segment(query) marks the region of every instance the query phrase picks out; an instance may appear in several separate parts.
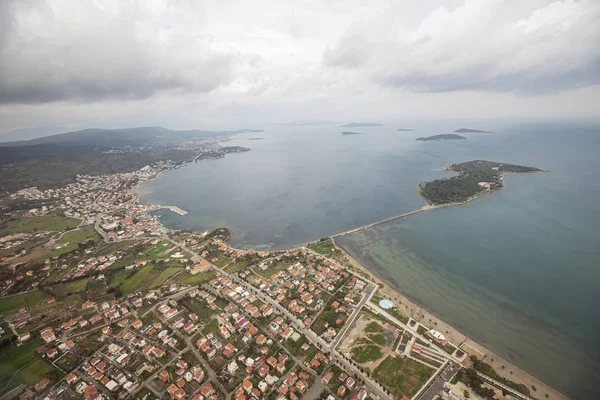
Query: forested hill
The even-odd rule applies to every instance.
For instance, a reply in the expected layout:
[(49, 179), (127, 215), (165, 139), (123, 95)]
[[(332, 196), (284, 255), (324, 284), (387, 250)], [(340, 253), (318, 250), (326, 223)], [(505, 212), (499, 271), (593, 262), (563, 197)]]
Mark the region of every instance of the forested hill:
[(447, 169), (458, 173), (458, 176), (450, 177), (427, 182), (421, 184), (419, 193), (426, 199), (429, 204), (436, 205), (440, 205), (464, 202), (477, 195), (487, 191), (496, 190), (503, 186), (501, 177), (503, 173), (517, 173), (538, 172), (543, 171), (538, 168), (502, 163), (479, 160), (450, 165)]
[(59, 134), (23, 141), (0, 143), (0, 147), (23, 147), (41, 145), (57, 145), (74, 147), (77, 146), (84, 146), (115, 149), (130, 146), (136, 147), (150, 145), (161, 142), (168, 142), (200, 138), (222, 136), (244, 133), (264, 132), (260, 130), (245, 129), (232, 131), (175, 130), (172, 130), (158, 126), (152, 127), (139, 127), (119, 129), (101, 129), (93, 128)]
[(41, 189), (60, 187), (72, 182), (76, 174), (100, 175), (134, 171), (147, 165), (164, 161), (170, 161), (175, 165), (193, 161), (195, 157), (206, 158), (216, 158), (241, 149), (220, 147), (216, 140), (205, 140), (208, 138), (263, 131), (247, 129), (232, 131), (205, 131), (197, 130), (177, 131), (159, 127), (139, 127), (123, 129), (88, 129), (17, 142), (0, 143), (0, 193), (12, 192), (27, 187), (37, 187)]

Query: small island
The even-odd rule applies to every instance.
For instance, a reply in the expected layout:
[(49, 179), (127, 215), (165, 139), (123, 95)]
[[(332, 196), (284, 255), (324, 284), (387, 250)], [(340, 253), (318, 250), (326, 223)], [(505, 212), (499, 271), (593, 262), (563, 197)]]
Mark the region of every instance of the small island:
[(490, 131), (480, 130), (467, 128), (461, 128), (454, 131), (456, 133), (493, 133)]
[(342, 127), (349, 127), (353, 128), (358, 127), (376, 127), (383, 126), (383, 125), (378, 123), (358, 122), (354, 122), (339, 126)]
[(466, 137), (455, 134), (438, 134), (440, 135), (436, 135), (427, 137), (420, 137), (415, 140), (422, 141), (431, 141), (450, 140), (454, 140), (467, 139)]
[(346, 135), (360, 135), (363, 133), (357, 132), (348, 131), (344, 131), (339, 133), (341, 133), (341, 134), (345, 136)]
[(414, 129), (400, 128), (396, 130), (398, 131), (407, 132), (414, 131)]
[(544, 172), (538, 168), (480, 160), (466, 162), (452, 165), (444, 169), (458, 173), (458, 176), (420, 183), (419, 194), (426, 199), (427, 203), (434, 206), (463, 203), (487, 192), (498, 190), (503, 186), (502, 177), (503, 173), (517, 173)]

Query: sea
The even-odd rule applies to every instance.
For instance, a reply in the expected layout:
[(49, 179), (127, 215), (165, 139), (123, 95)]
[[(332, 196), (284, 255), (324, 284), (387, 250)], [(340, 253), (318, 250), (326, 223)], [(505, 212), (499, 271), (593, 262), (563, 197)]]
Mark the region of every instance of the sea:
[[(342, 128), (335, 125), (311, 126), (270, 125), (263, 132), (233, 136), (228, 144), (252, 148), (249, 152), (231, 154), (219, 160), (206, 160), (167, 172), (139, 189), (142, 200), (151, 204), (176, 205), (190, 213), (184, 217), (163, 209), (157, 213), (168, 228), (202, 230), (224, 226), (232, 231), (231, 245), (251, 249), (282, 249), (304, 245), (311, 241), (420, 208), (425, 204), (417, 192), (420, 182), (453, 175), (443, 167), (453, 163), (479, 159), (538, 167), (548, 172), (504, 175), (504, 188), (460, 206), (453, 206), (422, 212), (337, 238), (337, 243), (368, 268), (397, 289), (467, 335), (570, 396), (580, 399), (596, 399), (600, 365), (600, 125), (598, 121), (541, 121), (492, 120), (385, 121), (381, 127)], [(416, 137), (447, 133), (462, 127), (487, 130), (493, 133), (466, 133), (467, 140), (416, 141)], [(349, 130), (362, 134), (342, 136), (339, 132)], [(415, 131), (396, 131), (400, 128), (411, 128)]]

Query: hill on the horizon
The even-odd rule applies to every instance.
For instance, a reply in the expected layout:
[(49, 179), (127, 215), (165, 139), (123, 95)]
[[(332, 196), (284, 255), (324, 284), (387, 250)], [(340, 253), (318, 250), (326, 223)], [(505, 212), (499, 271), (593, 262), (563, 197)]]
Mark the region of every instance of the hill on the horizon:
[(39, 126), (37, 127), (31, 127), (14, 129), (0, 133), (0, 146), (7, 142), (20, 141), (30, 140), (47, 136), (65, 133), (73, 130), (72, 128), (51, 126)]
[[(99, 175), (133, 171), (155, 162), (171, 160), (175, 165), (192, 161), (199, 153), (191, 148), (180, 147), (180, 143), (193, 139), (230, 135), (249, 132), (262, 132), (262, 130), (210, 131), (193, 130), (177, 131), (159, 127), (139, 127), (123, 129), (88, 129), (43, 137), (30, 140), (6, 143), (0, 143), (0, 192), (11, 192), (22, 188), (34, 186), (44, 188), (60, 187), (71, 182), (77, 174)], [(222, 156), (222, 153), (212, 151), (209, 147), (207, 156)]]
[(475, 129), (465, 128), (461, 128), (454, 131), (456, 133), (493, 133), (490, 131), (481, 130)]
[(362, 122), (352, 122), (341, 126), (339, 127), (370, 127), (383, 126), (383, 124), (376, 123)]
[(105, 148), (120, 148), (130, 146), (142, 146), (164, 141), (179, 140), (207, 137), (211, 137), (244, 133), (261, 132), (264, 130), (257, 130), (245, 129), (233, 131), (214, 131), (192, 130), (172, 130), (157, 126), (151, 127), (140, 127), (116, 129), (106, 129), (92, 128), (52, 135), (28, 140), (0, 143), (0, 147), (6, 147), (44, 145), (87, 146), (91, 146)]
[(422, 141), (429, 141), (450, 140), (458, 140), (467, 139), (466, 137), (455, 134), (438, 134), (440, 135), (436, 135), (427, 137), (420, 137), (415, 140)]

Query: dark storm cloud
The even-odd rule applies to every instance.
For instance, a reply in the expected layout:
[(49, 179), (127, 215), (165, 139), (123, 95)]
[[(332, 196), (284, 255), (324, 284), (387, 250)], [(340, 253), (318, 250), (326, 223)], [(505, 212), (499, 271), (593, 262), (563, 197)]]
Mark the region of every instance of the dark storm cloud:
[(234, 57), (214, 49), (185, 32), (158, 24), (152, 20), (133, 19), (130, 13), (112, 14), (87, 2), (65, 4), (62, 9), (55, 4), (51, 7), (43, 2), (2, 2), (0, 9), (0, 55), (2, 62), (0, 69), (0, 104), (21, 103), (40, 103), (64, 100), (85, 100), (147, 98), (160, 91), (174, 90), (196, 92), (208, 92), (232, 80)]

